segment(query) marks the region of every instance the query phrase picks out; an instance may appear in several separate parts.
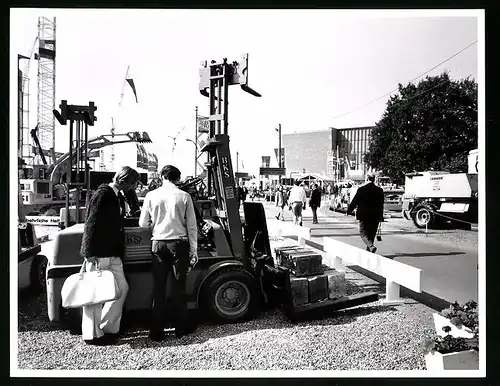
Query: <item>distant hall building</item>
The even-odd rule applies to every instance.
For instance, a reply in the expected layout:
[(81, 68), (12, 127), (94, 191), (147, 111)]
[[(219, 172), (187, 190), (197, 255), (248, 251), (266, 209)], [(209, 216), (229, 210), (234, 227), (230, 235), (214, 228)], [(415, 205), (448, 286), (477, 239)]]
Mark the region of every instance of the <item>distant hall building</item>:
[(283, 134), (283, 146), (285, 150), (285, 160), (286, 174), (293, 177), (293, 173), (316, 173), (325, 175), (333, 179), (363, 179), (368, 168), (364, 163), (363, 159), (369, 147), (369, 135), (374, 126), (366, 127), (344, 128), (338, 129), (333, 127), (322, 131), (302, 132)]

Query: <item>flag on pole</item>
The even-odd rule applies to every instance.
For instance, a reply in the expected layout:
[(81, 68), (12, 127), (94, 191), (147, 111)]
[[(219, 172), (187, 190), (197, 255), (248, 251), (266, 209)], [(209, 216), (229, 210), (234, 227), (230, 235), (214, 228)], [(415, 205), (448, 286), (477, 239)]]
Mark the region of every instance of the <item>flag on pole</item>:
[(133, 79), (128, 77), (126, 80), (132, 89), (133, 90), (136, 101), (137, 104), (138, 102), (137, 95), (135, 85)]
[(209, 131), (209, 121), (208, 117), (203, 117), (205, 116), (198, 115), (197, 119), (198, 123), (198, 133), (208, 133)]

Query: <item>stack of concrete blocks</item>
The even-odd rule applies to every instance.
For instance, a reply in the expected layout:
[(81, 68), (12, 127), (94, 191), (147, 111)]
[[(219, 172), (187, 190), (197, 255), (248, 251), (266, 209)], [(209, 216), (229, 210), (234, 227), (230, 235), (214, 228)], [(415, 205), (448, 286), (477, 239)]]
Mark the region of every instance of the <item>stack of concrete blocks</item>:
[(307, 304), (330, 299), (334, 300), (346, 295), (346, 286), (345, 273), (330, 268), (322, 263), (322, 256), (310, 249), (299, 246), (289, 246), (275, 249), (277, 264), (290, 270), (290, 281), (293, 303), (294, 306)]

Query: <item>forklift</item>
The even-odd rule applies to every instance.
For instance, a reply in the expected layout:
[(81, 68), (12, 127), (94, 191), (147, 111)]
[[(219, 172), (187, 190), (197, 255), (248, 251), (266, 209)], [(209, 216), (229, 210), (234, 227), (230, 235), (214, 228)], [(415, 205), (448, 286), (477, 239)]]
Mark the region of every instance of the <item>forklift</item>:
[[(291, 288), (291, 271), (274, 263), (263, 204), (256, 202), (245, 202), (243, 206), (243, 219), (238, 208), (237, 193), (229, 145), (228, 124), (228, 86), (239, 84), (243, 90), (257, 97), (262, 96), (248, 86), (248, 54), (244, 54), (240, 62), (228, 63), (226, 58), (221, 62), (201, 63), (199, 89), (201, 94), (209, 98), (209, 138), (200, 151), (207, 154), (207, 179), (206, 194), (199, 196), (199, 186), (205, 182), (200, 178), (191, 178), (178, 186), (190, 194), (194, 203), (198, 226), (198, 264), (188, 273), (186, 290), (188, 310), (203, 318), (222, 323), (237, 323), (253, 318), (261, 310), (282, 306), (291, 321), (297, 321), (301, 315), (315, 309), (340, 309), (378, 300), (378, 294), (372, 292), (313, 303), (297, 305)], [(138, 214), (136, 210), (134, 215), (125, 218), (125, 245), (124, 270), (130, 288), (124, 308), (124, 313), (151, 310), (153, 291), (150, 230), (143, 229), (138, 226)], [(61, 304), (61, 289), (66, 278), (80, 270), (82, 259), (79, 253), (84, 224), (75, 224), (60, 231), (54, 239), (47, 269), (47, 294), (48, 316), (51, 322), (61, 322), (67, 315)], [(173, 280), (167, 280), (166, 297), (171, 298)], [(73, 318), (73, 325), (80, 323), (78, 316)], [(136, 198), (131, 198), (133, 204), (137, 202)]]

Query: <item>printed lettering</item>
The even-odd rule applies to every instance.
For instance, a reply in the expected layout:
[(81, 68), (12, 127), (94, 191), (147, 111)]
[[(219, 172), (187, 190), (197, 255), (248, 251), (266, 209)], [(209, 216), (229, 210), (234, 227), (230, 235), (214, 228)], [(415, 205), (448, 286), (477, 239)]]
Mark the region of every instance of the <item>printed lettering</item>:
[(126, 236), (127, 240), (127, 244), (140, 244), (141, 240), (142, 242), (142, 237), (137, 235), (128, 235)]

